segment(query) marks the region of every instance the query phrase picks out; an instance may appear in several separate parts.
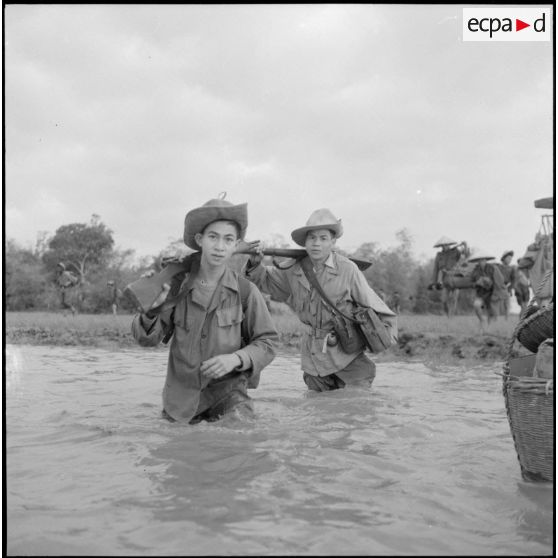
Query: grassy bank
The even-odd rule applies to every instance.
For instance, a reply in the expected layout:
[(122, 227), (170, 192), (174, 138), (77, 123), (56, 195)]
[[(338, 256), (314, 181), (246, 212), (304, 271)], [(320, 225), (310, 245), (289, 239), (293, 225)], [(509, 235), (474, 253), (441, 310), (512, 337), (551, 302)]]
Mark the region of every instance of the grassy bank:
[[(399, 326), (399, 344), (379, 357), (383, 360), (395, 358), (415, 358), (433, 361), (492, 360), (505, 360), (510, 337), (517, 322), (517, 316), (511, 316), (507, 321), (500, 317), (491, 327), (488, 334), (482, 335), (478, 334), (478, 322), (475, 316), (459, 316), (449, 319), (444, 316), (401, 315), (398, 320)], [(5, 343), (18, 344), (76, 345), (112, 348), (137, 346), (131, 335), (132, 315), (64, 315), (60, 313), (30, 312), (7, 312), (6, 317)], [(297, 318), (286, 306), (272, 304), (272, 315), (280, 336), (282, 350), (297, 352), (304, 327)]]

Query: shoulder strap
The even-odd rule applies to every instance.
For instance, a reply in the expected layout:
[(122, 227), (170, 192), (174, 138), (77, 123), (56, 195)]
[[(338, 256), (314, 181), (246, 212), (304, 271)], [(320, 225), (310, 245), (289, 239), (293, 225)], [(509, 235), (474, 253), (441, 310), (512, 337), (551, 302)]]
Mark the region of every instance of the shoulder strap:
[(248, 298), (250, 293), (251, 287), (251, 282), (242, 275), (238, 275), (238, 281), (239, 289), (243, 311), (246, 311), (248, 302)]
[(305, 257), (300, 262), (301, 267), (311, 286), (314, 287), (325, 303), (330, 307), (333, 312), (341, 315), (347, 319), (355, 323), (360, 323), (359, 321), (341, 311), (329, 298), (321, 286), (314, 272), (312, 264), (309, 258)]

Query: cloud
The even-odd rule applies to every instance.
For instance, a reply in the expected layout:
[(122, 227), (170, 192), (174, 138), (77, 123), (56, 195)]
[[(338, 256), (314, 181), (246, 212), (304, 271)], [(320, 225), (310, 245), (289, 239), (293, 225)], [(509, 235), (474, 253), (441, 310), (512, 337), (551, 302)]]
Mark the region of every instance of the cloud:
[(346, 223), (343, 241), (348, 248), (372, 240), (392, 245), (397, 229), (408, 228), (415, 239), (417, 253), (433, 254), (431, 246), (441, 234), (468, 239), (493, 251), (529, 243), (539, 216), (531, 204), (552, 191), (552, 45), (543, 43), (499, 44), (464, 43), (459, 40), (459, 6), (361, 5), (7, 5), (5, 12), (6, 233), (24, 241), (69, 222), (85, 222), (96, 212), (115, 233), (116, 243), (143, 253), (157, 253), (170, 237), (180, 237), (185, 211), (226, 190), (231, 201), (249, 201), (251, 238), (277, 233), (289, 238), (292, 229), (303, 224), (315, 207), (330, 207)]

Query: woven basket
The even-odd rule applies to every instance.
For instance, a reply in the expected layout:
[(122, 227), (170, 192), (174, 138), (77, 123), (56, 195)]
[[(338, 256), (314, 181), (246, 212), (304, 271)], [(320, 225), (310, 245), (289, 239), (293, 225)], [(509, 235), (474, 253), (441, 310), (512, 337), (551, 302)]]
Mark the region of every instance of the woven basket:
[(512, 340), (508, 354), (508, 358), (504, 364), (503, 385), (503, 391), (506, 409), (511, 431), (523, 478), (530, 481), (546, 481), (553, 482), (554, 478), (554, 381), (543, 378), (535, 378), (531, 376), (536, 359), (535, 355), (529, 355), (513, 359), (509, 358), (513, 344)]
[(517, 338), (523, 346), (532, 352), (536, 352), (539, 346), (545, 339), (554, 337), (554, 323), (555, 319), (554, 302), (547, 306), (539, 309), (521, 322), (517, 330)]

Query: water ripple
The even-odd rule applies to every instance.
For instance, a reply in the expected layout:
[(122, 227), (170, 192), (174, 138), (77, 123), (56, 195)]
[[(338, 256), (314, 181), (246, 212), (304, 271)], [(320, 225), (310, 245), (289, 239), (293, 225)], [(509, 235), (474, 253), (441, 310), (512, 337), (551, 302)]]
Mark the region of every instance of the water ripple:
[(499, 379), (491, 367), (432, 369), (418, 362), (381, 363), (372, 389), (349, 389), (323, 394), (309, 393), (303, 383), (297, 357), (281, 355), (264, 371), (259, 389), (253, 392), (256, 419), (231, 417), (218, 422), (187, 426), (168, 423), (160, 417), (161, 393), (167, 358), (166, 351), (127, 350), (114, 353), (94, 348), (6, 347), (6, 391), (8, 552), (14, 554), (177, 555), (231, 554), (244, 555), (346, 555), (551, 554), (553, 541), (553, 485), (533, 486), (522, 481), (506, 417)]

